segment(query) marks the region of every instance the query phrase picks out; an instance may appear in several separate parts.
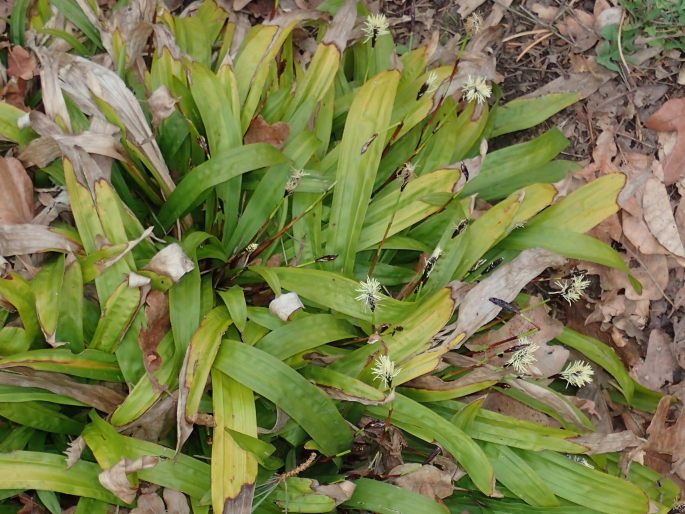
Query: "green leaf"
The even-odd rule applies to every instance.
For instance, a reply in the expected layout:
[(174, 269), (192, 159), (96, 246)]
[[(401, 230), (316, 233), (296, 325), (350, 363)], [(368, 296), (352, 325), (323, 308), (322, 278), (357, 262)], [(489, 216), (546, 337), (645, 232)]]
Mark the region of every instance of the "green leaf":
[(50, 0), (53, 5), (63, 14), (64, 18), (70, 21), (75, 26), (92, 42), (98, 47), (102, 48), (102, 44), (99, 31), (90, 21), (86, 15), (81, 9), (75, 0)]
[(62, 434), (79, 435), (83, 428), (83, 424), (60, 412), (53, 406), (48, 407), (47, 405), (36, 402), (26, 402), (18, 403), (11, 402), (7, 403), (0, 403), (0, 416), (19, 424), (48, 432)]
[(422, 495), (381, 481), (362, 478), (354, 481), (355, 489), (351, 498), (342, 505), (352, 509), (375, 512), (381, 514), (448, 514), (449, 510), (443, 505), (437, 503)]
[(580, 100), (580, 95), (576, 93), (554, 93), (535, 98), (517, 98), (498, 108), (493, 112), (492, 130), (490, 137), (495, 137), (513, 132), (530, 128), (541, 123), (556, 113)]
[(79, 377), (112, 382), (122, 382), (123, 378), (114, 355), (97, 350), (86, 350), (78, 354), (74, 354), (70, 350), (57, 348), (58, 349), (34, 350), (16, 354), (0, 359), (0, 368), (25, 367), (41, 371), (51, 371)]
[(220, 156), (216, 156), (191, 170), (177, 186), (159, 212), (158, 218), (163, 227), (168, 228), (179, 218), (188, 212), (202, 196), (205, 192), (220, 184), (249, 171), (283, 162), (285, 158), (281, 152), (271, 145), (260, 143), (238, 147)]
[(464, 468), (478, 489), (487, 495), (493, 494), (495, 482), (494, 471), (488, 459), (479, 446), (464, 432), (428, 408), (398, 393), (394, 402), (389, 406), (367, 406), (367, 412), (372, 416), (385, 421), (389, 416), (392, 424), (429, 443), (438, 443), (456, 459), (460, 466)]
[(46, 340), (55, 344), (55, 334), (59, 317), (60, 305), (60, 294), (63, 284), (65, 268), (65, 262), (64, 255), (60, 253), (54, 261), (44, 264), (34, 278), (32, 282), (32, 288), (35, 296), (37, 317)]
[(216, 368), (275, 404), (284, 411), (307, 432), (326, 455), (334, 455), (349, 448), (352, 441), (352, 434), (348, 429), (345, 421), (336, 408), (334, 403), (322, 392), (291, 368), (272, 356), (265, 352), (236, 341), (225, 340), (214, 364)]
[(66, 494), (96, 499), (108, 503), (116, 505), (126, 505), (111, 493), (101, 486), (98, 480), (100, 469), (96, 464), (81, 460), (71, 467), (67, 469), (64, 456), (46, 453), (25, 451), (17, 451), (0, 455), (0, 472), (3, 476), (3, 488), (20, 489), (38, 489), (54, 491)]
[(396, 71), (387, 71), (379, 74), (364, 84), (355, 96), (349, 111), (341, 144), (328, 229), (326, 253), (337, 255), (337, 259), (330, 264), (330, 268), (348, 274), (352, 274), (358, 244), (374, 182), (383, 149), (397, 86), (400, 74)]

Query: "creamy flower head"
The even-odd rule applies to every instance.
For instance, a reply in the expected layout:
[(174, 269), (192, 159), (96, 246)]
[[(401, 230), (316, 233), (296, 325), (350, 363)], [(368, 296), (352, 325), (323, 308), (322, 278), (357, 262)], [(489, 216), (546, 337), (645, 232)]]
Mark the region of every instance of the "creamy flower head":
[(476, 35), (481, 29), (483, 22), (482, 17), (478, 14), (474, 12), (467, 19), (465, 23), (465, 27), (468, 34), (472, 36)]
[(567, 384), (577, 387), (582, 387), (592, 382), (592, 379), (594, 372), (590, 364), (580, 360), (576, 360), (565, 368), (560, 374), (561, 378), (567, 382)]
[(254, 242), (248, 245), (247, 244), (246, 251), (248, 253), (252, 253), (257, 250), (258, 246), (258, 244)]
[(305, 171), (301, 169), (297, 169), (293, 168), (291, 174), (290, 178), (289, 178), (285, 188), (286, 192), (286, 195), (292, 194), (292, 193), (298, 186), (300, 182), (301, 178), (308, 175)]
[(374, 43), (377, 38), (381, 36), (389, 33), (389, 25), (386, 17), (381, 13), (367, 15), (362, 29), (365, 36), (364, 42), (368, 42), (370, 39)]
[(583, 274), (573, 275), (572, 279), (566, 280), (561, 280), (555, 281), (555, 286), (560, 289), (550, 294), (560, 294), (568, 304), (572, 304), (580, 299), (583, 293), (592, 282)]
[(365, 307), (374, 312), (378, 304), (382, 298), (380, 294), (381, 289), (381, 285), (375, 278), (367, 277), (366, 281), (359, 282), (359, 285), (355, 291), (360, 294), (354, 298), (359, 302), (363, 303)]
[(517, 346), (521, 347), (512, 353), (506, 364), (510, 366), (515, 370), (517, 374), (522, 375), (529, 374), (529, 367), (534, 364), (537, 360), (534, 354), (539, 348), (538, 344), (533, 343), (531, 339), (525, 336), (523, 337), (519, 337)]
[(371, 371), (375, 381), (378, 380), (386, 387), (392, 387), (392, 380), (401, 372), (401, 368), (395, 366), (395, 363), (386, 355), (379, 355), (375, 360)]
[(485, 77), (479, 76), (474, 77), (469, 75), (466, 82), (462, 88), (464, 98), (469, 102), (475, 101), (479, 104), (484, 103), (491, 95), (492, 91), (491, 87), (487, 84)]

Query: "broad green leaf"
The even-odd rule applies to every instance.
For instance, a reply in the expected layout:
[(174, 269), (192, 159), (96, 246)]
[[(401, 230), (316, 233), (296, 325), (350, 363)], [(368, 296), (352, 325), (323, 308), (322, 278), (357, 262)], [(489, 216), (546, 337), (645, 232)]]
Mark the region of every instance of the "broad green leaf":
[[(0, 102), (0, 138), (18, 143), (22, 148), (37, 136), (31, 128), (19, 128), (18, 123), (19, 119), (26, 114), (23, 111), (12, 105), (5, 102)], [(15, 2), (15, 8), (21, 4), (27, 5), (29, 0), (23, 0)], [(14, 16), (12, 16), (12, 22), (16, 22)]]
[(32, 282), (32, 287), (36, 302), (36, 312), (43, 334), (48, 342), (55, 343), (55, 336), (60, 310), (60, 303), (65, 301), (59, 297), (63, 284), (65, 268), (65, 262), (64, 255), (60, 254), (54, 261), (44, 264), (34, 278)]
[(62, 413), (53, 405), (36, 402), (28, 402), (16, 403), (12, 402), (6, 403), (0, 403), (0, 416), (16, 423), (47, 432), (62, 434), (78, 435), (83, 428), (83, 424)]
[(394, 402), (387, 406), (367, 406), (367, 412), (378, 419), (384, 420), (390, 416), (392, 424), (429, 443), (437, 442), (456, 459), (460, 466), (464, 468), (478, 489), (487, 495), (494, 493), (495, 479), (494, 472), (486, 456), (478, 445), (464, 432), (428, 408), (398, 393)]
[(112, 294), (104, 305), (103, 311), (95, 332), (88, 348), (108, 352), (114, 352), (119, 343), (128, 329), (139, 306), (141, 299), (141, 293), (139, 288), (130, 288), (125, 280)]
[(229, 512), (237, 514), (250, 514), (257, 472), (257, 459), (252, 453), (246, 450), (230, 435), (234, 432), (257, 438), (257, 430), (255, 404), (252, 391), (216, 369), (212, 369), (212, 396), (215, 425), (212, 448), (211, 472), (212, 480), (212, 503), (214, 512)]
[(216, 156), (193, 169), (186, 175), (171, 194), (159, 213), (158, 218), (163, 227), (167, 228), (192, 208), (205, 192), (220, 184), (249, 171), (283, 162), (286, 158), (271, 145), (259, 143), (251, 145), (247, 145), (236, 148), (222, 155)]
[(498, 108), (494, 111), (490, 137), (495, 137), (513, 132), (530, 128), (541, 123), (556, 113), (580, 100), (579, 93), (554, 93), (535, 98), (517, 98)]
[(0, 279), (0, 296), (6, 301), (13, 305), (17, 311), (22, 322), (26, 335), (27, 341), (32, 342), (41, 335), (35, 305), (35, 297), (32, 289), (29, 283), (18, 274), (11, 273), (9, 278)]
[(67, 19), (76, 27), (93, 43), (98, 47), (102, 47), (102, 43), (100, 38), (100, 34), (98, 30), (92, 23), (75, 0), (50, 0), (53, 5), (61, 12), (65, 19)]
[(210, 375), (211, 369), (220, 346), (222, 337), (232, 322), (225, 307), (217, 307), (209, 312), (202, 321), (199, 328), (192, 338), (188, 348), (180, 385), (183, 390), (182, 394), (187, 394), (185, 409), (185, 417), (190, 421), (194, 420), (199, 408), (200, 400)]
[(541, 507), (553, 507), (559, 505), (559, 501), (546, 484), (543, 476), (538, 475), (515, 451), (503, 445), (491, 444), (485, 444), (483, 448), (493, 466), (498, 481), (502, 483), (507, 489), (530, 505)]
[(399, 73), (395, 71), (385, 71), (370, 80), (357, 92), (348, 114), (340, 149), (336, 179), (327, 234), (326, 253), (339, 256), (329, 267), (349, 274), (353, 270), (358, 242), (365, 218), (368, 204), (381, 156), (392, 109), (395, 93), (399, 79)]
[[(123, 458), (136, 459), (145, 456), (156, 456), (161, 457), (159, 463), (153, 467), (136, 472), (139, 478), (148, 482), (179, 491), (199, 500), (207, 497), (207, 503), (210, 490), (210, 465), (184, 454), (178, 454), (173, 450), (157, 444), (121, 435), (110, 425), (91, 412), (91, 423), (85, 427), (82, 434), (88, 446), (93, 453), (99, 465), (104, 469), (108, 469), (113, 466)], [(61, 457), (63, 463), (65, 458)]]
[(67, 469), (63, 455), (29, 451), (17, 451), (10, 453), (0, 454), (0, 471), (3, 476), (3, 488), (22, 489), (40, 489), (54, 491), (66, 494), (96, 499), (105, 502), (116, 505), (125, 505), (99, 483), (98, 476), (100, 469), (96, 464), (80, 460), (73, 466)]
[(56, 336), (57, 341), (62, 341), (67, 342), (71, 350), (75, 352), (83, 351), (84, 347), (84, 341), (83, 322), (84, 310), (83, 279), (81, 267), (78, 261), (76, 260), (68, 264), (64, 273), (64, 277), (60, 294), (61, 300), (58, 305), (59, 313)]
[(214, 364), (215, 368), (228, 375), (238, 382), (271, 401), (284, 411), (307, 432), (326, 455), (333, 455), (348, 449), (352, 441), (352, 434), (348, 429), (344, 420), (333, 403), (326, 395), (291, 368), (267, 353), (236, 341), (224, 340)]
[(46, 350), (34, 350), (21, 353), (0, 359), (0, 368), (25, 367), (41, 371), (51, 371), (84, 378), (114, 382), (119, 382), (123, 381), (115, 356), (111, 354), (97, 350), (88, 349), (78, 354), (73, 353), (69, 350), (57, 348)]
[(244, 331), (247, 321), (247, 306), (243, 289), (238, 286), (234, 286), (226, 291), (218, 291), (219, 295), (224, 302), (229, 312), (231, 318), (238, 329), (242, 332)]
[(381, 514), (448, 514), (449, 510), (443, 505), (437, 503), (422, 495), (381, 481), (362, 478), (355, 481), (355, 490), (351, 498), (345, 502), (343, 506), (358, 510), (375, 512)]
[(644, 514), (649, 511), (648, 498), (639, 488), (627, 481), (600, 472), (573, 461), (562, 455), (548, 451), (538, 452), (515, 452), (534, 470), (545, 479), (547, 485), (556, 496), (602, 513), (613, 514), (619, 512), (627, 514)]
[(329, 314), (315, 314), (299, 317), (283, 326), (272, 331), (264, 336), (255, 346), (281, 360), (284, 360), (305, 351), (314, 349), (321, 345), (336, 341), (355, 337), (357, 333), (353, 326), (348, 323)]

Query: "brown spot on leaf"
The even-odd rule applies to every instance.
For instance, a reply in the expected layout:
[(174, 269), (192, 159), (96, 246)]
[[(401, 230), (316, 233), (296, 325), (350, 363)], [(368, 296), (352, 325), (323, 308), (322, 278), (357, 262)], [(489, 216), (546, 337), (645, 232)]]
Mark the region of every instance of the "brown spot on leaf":
[(140, 330), (139, 337), (139, 344), (142, 351), (145, 369), (149, 373), (153, 373), (161, 367), (162, 362), (157, 350), (158, 345), (170, 327), (170, 322), (167, 296), (163, 293), (153, 289), (147, 296), (145, 304), (145, 314), (147, 325)]
[(288, 124), (284, 122), (277, 122), (273, 124), (266, 122), (262, 116), (260, 115), (253, 119), (244, 137), (244, 144), (261, 143), (265, 143), (270, 144), (278, 149), (282, 149), (284, 144), (290, 133), (290, 128)]

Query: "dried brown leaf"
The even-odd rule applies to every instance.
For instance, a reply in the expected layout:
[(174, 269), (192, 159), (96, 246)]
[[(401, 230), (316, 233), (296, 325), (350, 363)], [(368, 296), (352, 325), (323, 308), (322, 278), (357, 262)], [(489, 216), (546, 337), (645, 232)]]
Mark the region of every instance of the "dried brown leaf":
[(651, 232), (661, 245), (674, 255), (678, 257), (685, 258), (685, 250), (678, 231), (673, 214), (668, 193), (664, 184), (656, 178), (651, 177), (646, 181), (644, 189), (642, 202), (643, 214), (645, 221)]
[(393, 468), (389, 473), (391, 477), (389, 482), (405, 489), (425, 496), (436, 502), (450, 496), (454, 488), (451, 474), (436, 467), (431, 465), (423, 465), (416, 463), (408, 463)]
[(669, 100), (662, 105), (660, 109), (647, 119), (645, 123), (645, 127), (662, 132), (670, 132), (675, 131), (677, 134), (677, 141), (670, 154), (666, 158), (663, 168), (664, 174), (664, 184), (670, 185), (676, 182), (682, 175), (685, 170), (685, 98), (678, 98)]
[(597, 454), (620, 452), (629, 447), (636, 447), (642, 444), (643, 440), (638, 437), (630, 430), (624, 430), (624, 431), (612, 433), (593, 433), (570, 439), (569, 441), (588, 447), (588, 453), (592, 455)]
[[(450, 327), (452, 331), (451, 337), (447, 339), (446, 344), (463, 333), (468, 338), (486, 323), (494, 319), (501, 310), (499, 306), (489, 300), (493, 297), (509, 302), (513, 301), (522, 289), (534, 278), (548, 267), (559, 266), (565, 262), (565, 258), (542, 249), (530, 249), (524, 251), (511, 262), (501, 266), (465, 294), (462, 299), (457, 299), (459, 307), (459, 316), (456, 324)], [(454, 292), (462, 283), (453, 283), (452, 287)]]
[(34, 56), (21, 46), (14, 46), (8, 50), (8, 57), (7, 55), (8, 64), (7, 73), (9, 77), (25, 80), (29, 80), (38, 74), (38, 68), (36, 60)]
[(10, 157), (6, 158), (0, 157), (0, 224), (17, 224), (30, 223), (34, 216), (33, 185), (30, 178), (19, 160)]
[(674, 374), (678, 366), (675, 355), (673, 353), (673, 342), (670, 336), (660, 329), (652, 329), (649, 335), (649, 339), (645, 358), (631, 370), (631, 375), (641, 384), (650, 389), (657, 390), (661, 389), (664, 385), (672, 384), (674, 380)]
[(83, 437), (79, 436), (68, 444), (67, 450), (64, 452), (66, 456), (66, 465), (67, 469), (71, 468), (75, 463), (79, 461), (82, 453), (86, 446), (85, 440)]
[(167, 296), (163, 292), (156, 290), (151, 290), (148, 294), (145, 301), (145, 310), (146, 326), (142, 327), (140, 331), (138, 341), (143, 354), (143, 361), (146, 371), (151, 374), (158, 370), (162, 363), (160, 355), (157, 352), (157, 348), (160, 342), (170, 328), (170, 321)]
[(343, 480), (343, 481), (331, 484), (323, 485), (316, 483), (312, 484), (312, 489), (315, 493), (327, 496), (331, 498), (335, 501), (336, 506), (340, 505), (351, 498), (356, 486), (354, 483), (348, 480)]
[(668, 426), (667, 417), (672, 398), (670, 395), (664, 395), (661, 399), (647, 431), (649, 437), (645, 449), (651, 451), (670, 456), (671, 462), (673, 465), (673, 470), (681, 479), (685, 479), (685, 409), (681, 411), (676, 421), (672, 426)]
[(281, 121), (271, 124), (265, 121), (261, 115), (253, 119), (244, 137), (244, 144), (261, 143), (265, 143), (270, 144), (281, 150), (290, 132), (290, 128), (288, 124)]
[(136, 498), (137, 487), (133, 487), (130, 482), (127, 474), (154, 467), (159, 461), (159, 457), (153, 456), (144, 456), (135, 460), (122, 459), (110, 468), (100, 473), (98, 478), (101, 485), (123, 501), (130, 504)]
[(80, 249), (79, 245), (48, 227), (40, 225), (28, 224), (22, 224), (20, 225), (0, 225), (0, 256), (25, 255), (50, 251), (76, 252)]
[(158, 126), (162, 121), (170, 116), (175, 110), (175, 106), (178, 101), (172, 97), (168, 89), (164, 84), (156, 89), (148, 99), (148, 106), (153, 119), (153, 125)]

